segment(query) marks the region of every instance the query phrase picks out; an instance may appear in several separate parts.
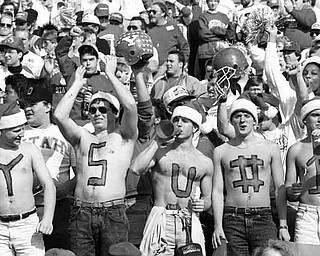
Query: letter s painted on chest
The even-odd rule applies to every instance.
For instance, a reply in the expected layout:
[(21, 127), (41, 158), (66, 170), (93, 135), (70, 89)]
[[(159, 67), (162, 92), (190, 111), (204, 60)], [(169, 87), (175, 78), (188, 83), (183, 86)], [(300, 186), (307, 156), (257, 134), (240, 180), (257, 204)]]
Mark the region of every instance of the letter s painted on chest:
[(101, 176), (100, 178), (96, 177), (90, 177), (88, 180), (87, 185), (90, 186), (105, 186), (106, 181), (107, 169), (107, 160), (93, 160), (94, 151), (95, 149), (99, 149), (106, 146), (106, 142), (103, 142), (98, 144), (94, 143), (91, 143), (89, 150), (88, 157), (88, 166), (101, 166), (102, 168)]
[(185, 198), (189, 197), (192, 191), (193, 183), (196, 177), (196, 168), (194, 167), (190, 167), (187, 174), (187, 183), (184, 191), (178, 188), (178, 180), (180, 171), (180, 167), (178, 164), (174, 163), (173, 162), (172, 167), (171, 186), (172, 190), (177, 197), (180, 198)]

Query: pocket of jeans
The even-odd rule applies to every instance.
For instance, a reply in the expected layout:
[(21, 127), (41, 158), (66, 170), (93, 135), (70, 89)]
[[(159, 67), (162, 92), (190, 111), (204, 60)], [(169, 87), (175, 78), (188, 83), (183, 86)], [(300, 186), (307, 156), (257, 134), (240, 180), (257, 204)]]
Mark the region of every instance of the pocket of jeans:
[(128, 221), (128, 220), (125, 213), (125, 207), (121, 205), (122, 206), (117, 206), (109, 207), (108, 210), (109, 217), (112, 221), (119, 222), (123, 223)]
[(72, 206), (70, 210), (69, 221), (70, 221), (74, 220), (80, 211), (81, 209), (80, 207), (76, 207)]
[(305, 210), (298, 209), (297, 213), (296, 214), (296, 218), (299, 219), (303, 219), (305, 214)]

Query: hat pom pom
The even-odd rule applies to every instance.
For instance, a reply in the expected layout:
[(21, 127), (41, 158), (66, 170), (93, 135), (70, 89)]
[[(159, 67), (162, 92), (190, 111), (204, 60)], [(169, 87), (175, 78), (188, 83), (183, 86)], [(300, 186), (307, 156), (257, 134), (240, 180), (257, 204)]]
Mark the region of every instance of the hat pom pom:
[(199, 128), (200, 130), (203, 134), (207, 134), (211, 132), (214, 128), (214, 124), (215, 118), (212, 116), (207, 116), (206, 118), (206, 122), (202, 123)]

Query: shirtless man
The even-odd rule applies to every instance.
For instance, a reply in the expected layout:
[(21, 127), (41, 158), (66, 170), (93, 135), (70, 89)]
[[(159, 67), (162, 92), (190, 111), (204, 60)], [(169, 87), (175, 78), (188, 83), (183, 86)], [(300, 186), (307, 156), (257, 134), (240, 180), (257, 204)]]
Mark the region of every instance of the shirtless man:
[(84, 76), (86, 69), (82, 66), (76, 70), (75, 80), (58, 105), (54, 114), (58, 125), (62, 133), (75, 149), (77, 168), (75, 198), (74, 204), (71, 214), (70, 232), (71, 240), (71, 249), (78, 256), (109, 255), (108, 250), (111, 244), (127, 241), (128, 237), (128, 222), (125, 213), (124, 197), (125, 193), (125, 182), (126, 172), (129, 167), (137, 134), (137, 111), (135, 101), (129, 90), (115, 77), (116, 63), (116, 57), (107, 55), (105, 72), (112, 85), (124, 109), (120, 127), (113, 132), (109, 134), (107, 130), (110, 120), (116, 120), (114, 109), (119, 109), (119, 103), (117, 98), (108, 93), (100, 92), (93, 95), (90, 104), (89, 112), (91, 121), (94, 127), (94, 133), (90, 133), (85, 129), (77, 125), (69, 116), (72, 107), (78, 93), (86, 82)]
[[(243, 99), (238, 99), (231, 105), (230, 114), (230, 120), (235, 129), (236, 136), (228, 142), (214, 149), (214, 166), (212, 198), (212, 203), (214, 211), (214, 216), (215, 230), (213, 234), (213, 243), (214, 247), (218, 247), (221, 243), (221, 238), (226, 238), (228, 242), (228, 255), (246, 256), (252, 254), (255, 248), (262, 246), (264, 242), (271, 238), (276, 239), (277, 235), (276, 227), (272, 219), (271, 212), (269, 192), (271, 179), (273, 179), (280, 222), (279, 237), (285, 240), (289, 240), (286, 219), (286, 203), (285, 190), (283, 182), (283, 171), (279, 148), (275, 143), (256, 137), (253, 133), (254, 126), (257, 122), (257, 108), (251, 101)], [(226, 191), (224, 199), (224, 190)]]
[[(41, 256), (45, 255), (44, 245), (41, 233), (50, 235), (53, 229), (52, 223), (55, 204), (55, 187), (40, 151), (33, 144), (26, 142), (21, 142), (24, 134), (26, 119), (24, 111), (19, 109), (16, 102), (0, 105), (1, 118), (0, 119), (0, 166), (1, 170), (0, 181), (0, 255), (4, 256), (17, 255), (24, 255)], [(35, 203), (32, 189), (33, 187), (33, 173), (35, 173), (44, 189), (44, 214), (43, 218), (40, 222), (36, 212)]]
[(306, 126), (307, 130), (307, 137), (296, 143), (289, 148), (287, 159), (286, 185), (288, 201), (300, 201), (297, 213), (295, 232), (295, 242), (302, 243), (320, 245), (320, 234), (319, 230), (320, 222), (318, 214), (320, 209), (320, 182), (319, 178), (320, 166), (320, 157), (313, 154), (312, 136), (320, 136), (320, 97), (315, 97), (315, 98), (305, 103), (301, 109), (301, 118)]
[[(171, 120), (175, 127), (177, 134), (173, 143), (160, 149), (155, 141), (136, 158), (131, 166), (132, 171), (139, 175), (151, 168), (153, 178), (154, 198), (154, 206), (148, 218), (144, 231), (144, 236), (141, 243), (140, 249), (143, 255), (150, 256), (160, 252), (163, 255), (174, 255), (176, 249), (187, 244), (186, 237), (185, 224), (188, 219), (190, 220), (191, 213), (198, 213), (207, 210), (211, 205), (210, 199), (211, 193), (211, 183), (213, 168), (212, 160), (205, 156), (192, 145), (192, 141), (193, 135), (201, 124), (202, 118), (201, 114), (190, 105), (186, 105), (175, 108)], [(191, 236), (194, 242), (201, 244), (203, 253), (205, 256), (204, 240), (200, 222), (197, 214), (192, 214)]]

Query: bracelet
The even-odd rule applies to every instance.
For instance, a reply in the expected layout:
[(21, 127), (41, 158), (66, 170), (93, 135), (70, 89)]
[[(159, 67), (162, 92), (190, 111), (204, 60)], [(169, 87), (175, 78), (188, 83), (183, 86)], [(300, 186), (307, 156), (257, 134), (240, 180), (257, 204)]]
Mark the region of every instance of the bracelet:
[(279, 228), (279, 230), (282, 229), (287, 229), (288, 231), (288, 226), (279, 226), (278, 230)]

